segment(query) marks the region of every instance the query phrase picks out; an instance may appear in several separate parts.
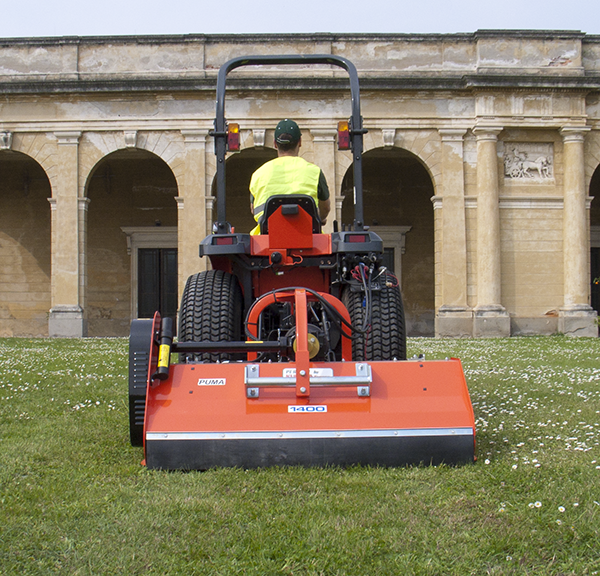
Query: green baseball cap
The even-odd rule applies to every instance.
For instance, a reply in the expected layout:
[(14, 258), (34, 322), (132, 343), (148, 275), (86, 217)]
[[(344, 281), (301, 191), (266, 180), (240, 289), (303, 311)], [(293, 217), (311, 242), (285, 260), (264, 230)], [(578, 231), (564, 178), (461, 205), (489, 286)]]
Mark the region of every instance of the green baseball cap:
[(290, 144), (298, 142), (301, 137), (301, 132), (296, 122), (289, 119), (285, 119), (279, 122), (275, 130), (275, 141), (280, 144)]

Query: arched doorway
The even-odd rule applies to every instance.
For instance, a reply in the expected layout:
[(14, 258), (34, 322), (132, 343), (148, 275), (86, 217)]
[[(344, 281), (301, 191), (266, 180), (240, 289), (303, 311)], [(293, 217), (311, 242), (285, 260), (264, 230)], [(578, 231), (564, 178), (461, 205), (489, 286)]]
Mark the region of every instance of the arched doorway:
[[(432, 180), (422, 162), (410, 152), (396, 148), (378, 148), (365, 153), (363, 159), (364, 218), (366, 224), (381, 235), (386, 249), (386, 265), (393, 268), (400, 280), (403, 294), (408, 336), (432, 336), (434, 332), (434, 283), (434, 229), (433, 206), (431, 201), (434, 191)], [(353, 174), (351, 166), (343, 177), (342, 194), (345, 198), (342, 210), (342, 221), (346, 226), (353, 221)]]
[[(226, 163), (226, 207), (227, 219), (237, 232), (247, 233), (255, 227), (256, 223), (250, 211), (250, 198), (249, 185), (253, 172), (267, 161), (277, 157), (277, 151), (272, 148), (248, 148), (227, 158)], [(216, 176), (212, 184), (212, 194), (216, 197)], [(216, 218), (216, 211), (212, 216)]]
[(87, 232), (87, 281), (86, 304), (88, 319), (88, 332), (90, 336), (116, 336), (128, 334), (131, 318), (151, 317), (157, 309), (164, 316), (175, 317), (178, 305), (177, 284), (177, 185), (172, 171), (164, 161), (152, 153), (137, 149), (117, 151), (105, 157), (95, 166), (88, 179), (85, 193), (89, 200)]
[(590, 254), (591, 290), (591, 307), (600, 314), (600, 283), (596, 284), (595, 280), (600, 278), (600, 166), (598, 166), (593, 175), (590, 185), (589, 196), (594, 198), (591, 204), (590, 217), (590, 239), (591, 243)]
[(51, 224), (49, 199), (52, 195), (50, 183), (44, 170), (35, 160), (20, 152), (5, 150), (0, 152), (0, 267), (0, 336), (48, 336), (48, 312), (51, 306)]

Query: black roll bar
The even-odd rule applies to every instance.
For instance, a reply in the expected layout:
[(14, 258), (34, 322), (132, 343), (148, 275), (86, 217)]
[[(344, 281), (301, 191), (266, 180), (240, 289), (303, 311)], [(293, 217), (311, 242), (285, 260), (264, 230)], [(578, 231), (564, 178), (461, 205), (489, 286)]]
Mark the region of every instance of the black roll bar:
[(219, 69), (217, 83), (216, 117), (214, 123), (214, 129), (211, 133), (215, 139), (215, 152), (217, 159), (217, 219), (213, 228), (214, 233), (231, 233), (231, 226), (226, 219), (226, 197), (225, 160), (227, 149), (227, 122), (225, 116), (225, 96), (227, 75), (234, 69), (244, 66), (323, 64), (341, 67), (348, 72), (350, 82), (351, 100), (350, 135), (353, 160), (354, 190), (354, 203), (355, 209), (353, 230), (364, 230), (362, 175), (363, 134), (362, 119), (360, 112), (360, 96), (358, 75), (354, 64), (345, 58), (333, 55), (281, 55), (279, 56), (253, 56), (239, 57), (229, 60)]

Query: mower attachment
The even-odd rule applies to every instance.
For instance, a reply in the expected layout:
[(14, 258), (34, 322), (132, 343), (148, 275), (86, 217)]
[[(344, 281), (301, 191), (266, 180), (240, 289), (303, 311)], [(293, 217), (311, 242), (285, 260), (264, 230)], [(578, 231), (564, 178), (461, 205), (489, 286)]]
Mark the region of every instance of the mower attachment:
[[(313, 362), (297, 356), (296, 361), (259, 363), (239, 362), (171, 364), (166, 380), (152, 379), (159, 357), (159, 332), (152, 334), (150, 324), (140, 319), (149, 349), (145, 357), (149, 359), (143, 432), (146, 466), (160, 469), (205, 469), (224, 466), (251, 468), (278, 465), (367, 465), (398, 466), (410, 464), (459, 464), (474, 461), (474, 418), (460, 360), (426, 361)], [(286, 342), (235, 342), (231, 348), (254, 354), (262, 350), (290, 350)], [(308, 333), (297, 332), (297, 353), (308, 349)], [(214, 343), (186, 343), (183, 349), (199, 351), (210, 349)], [(172, 344), (171, 351), (178, 351), (178, 344)], [(161, 324), (156, 317), (153, 328)]]

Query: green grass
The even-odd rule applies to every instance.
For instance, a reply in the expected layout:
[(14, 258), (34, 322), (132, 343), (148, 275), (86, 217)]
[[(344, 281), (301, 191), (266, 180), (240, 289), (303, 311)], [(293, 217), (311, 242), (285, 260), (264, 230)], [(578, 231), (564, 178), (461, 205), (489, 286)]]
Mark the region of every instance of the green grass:
[(600, 340), (539, 337), (495, 340), (409, 340), (409, 354), (425, 353), (427, 358), (462, 357), (475, 411), (478, 431), (478, 462), (462, 467), (379, 469), (375, 468), (325, 469), (280, 468), (261, 470), (219, 469), (201, 473), (171, 473), (148, 471), (140, 465), (142, 450), (128, 445), (127, 342), (123, 339), (49, 340), (0, 339), (0, 574), (117, 574), (448, 575), (571, 575), (600, 574)]

